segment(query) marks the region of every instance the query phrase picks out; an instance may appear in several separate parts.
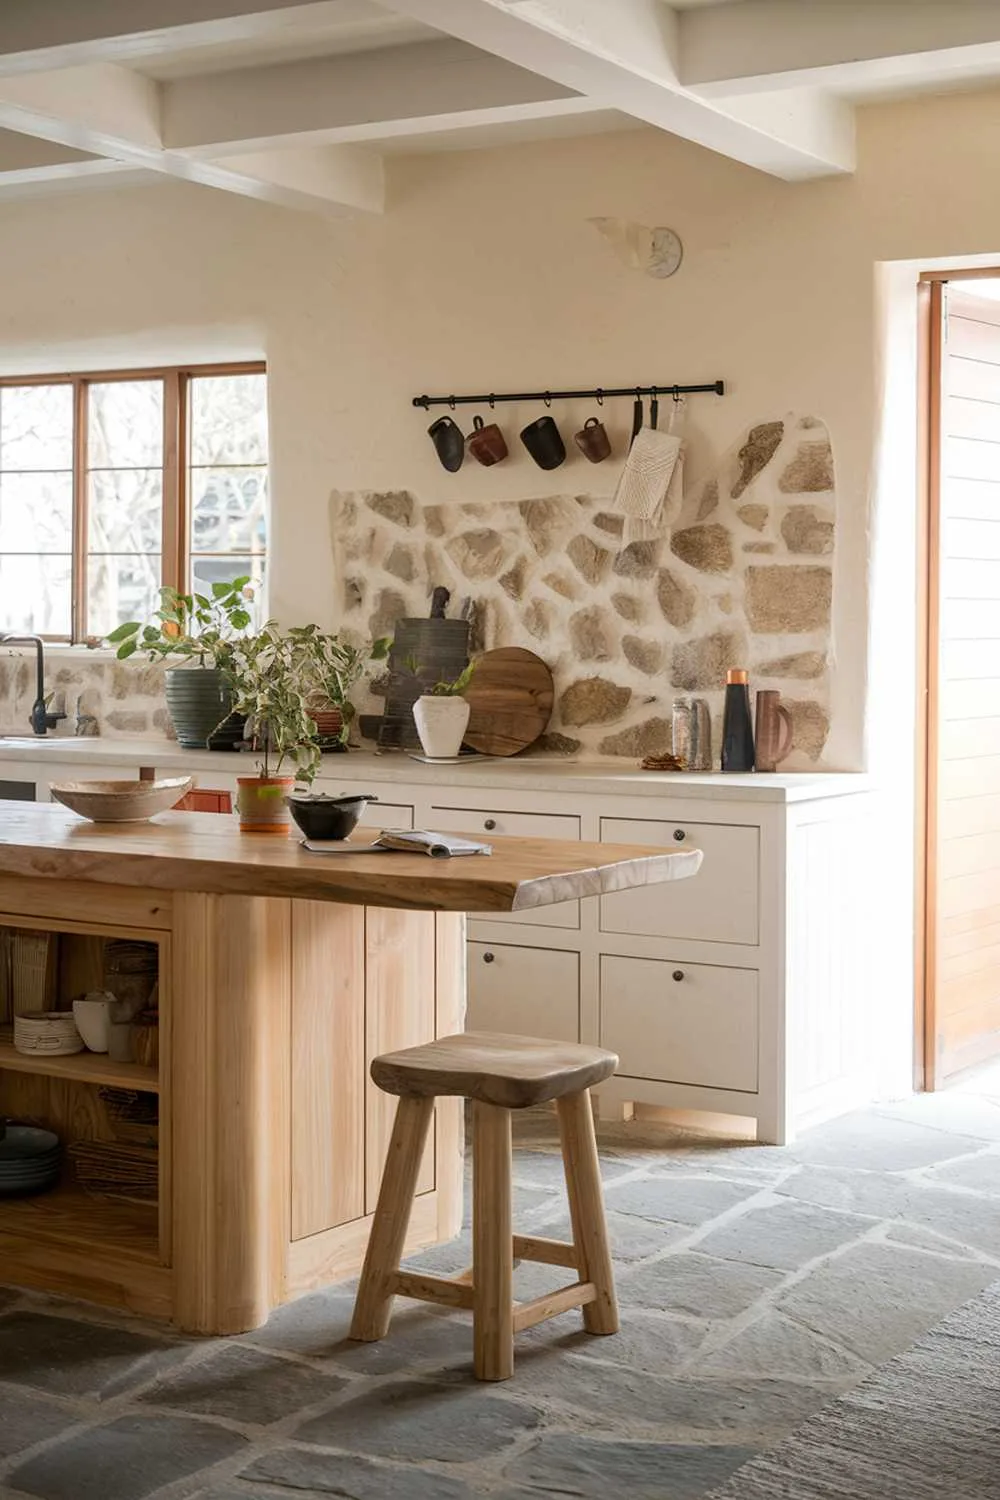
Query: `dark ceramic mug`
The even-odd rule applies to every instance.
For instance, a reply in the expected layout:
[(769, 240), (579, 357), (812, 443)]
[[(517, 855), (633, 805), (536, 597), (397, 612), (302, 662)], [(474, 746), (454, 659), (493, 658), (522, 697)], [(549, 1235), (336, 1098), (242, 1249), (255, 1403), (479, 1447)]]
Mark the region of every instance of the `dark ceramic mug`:
[(566, 451), (564, 443), (556, 423), (550, 415), (545, 414), (523, 428), (520, 434), (521, 440), (538, 466), (545, 470), (553, 470), (565, 461)]
[(461, 468), (465, 454), (465, 440), (461, 431), (450, 416), (442, 416), (427, 428), (442, 466), (449, 472), (455, 472)]
[(592, 463), (598, 463), (609, 457), (612, 451), (610, 441), (604, 425), (597, 416), (588, 419), (581, 430), (574, 434), (574, 440), (581, 453)]
[(484, 425), (483, 418), (477, 415), (473, 418), (474, 430), (467, 440), (468, 449), (483, 466), (491, 466), (508, 457), (508, 448), (502, 432), (496, 422)]

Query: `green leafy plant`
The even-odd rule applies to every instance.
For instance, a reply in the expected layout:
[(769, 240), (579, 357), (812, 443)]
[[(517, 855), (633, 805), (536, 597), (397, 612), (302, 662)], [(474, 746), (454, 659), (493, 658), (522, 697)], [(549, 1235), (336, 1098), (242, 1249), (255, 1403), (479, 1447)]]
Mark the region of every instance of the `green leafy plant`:
[(147, 652), (151, 659), (178, 657), (196, 660), (199, 666), (225, 668), (236, 641), (244, 637), (252, 625), (253, 589), (248, 575), (229, 582), (213, 582), (210, 597), (199, 593), (185, 596), (169, 586), (160, 590), (160, 606), (151, 623), (129, 622), (119, 625), (106, 639), (117, 647), (117, 658), (124, 660), (141, 650)]
[(384, 636), (364, 645), (356, 645), (336, 634), (323, 633), (314, 625), (290, 629), (289, 636), (297, 642), (301, 654), (303, 674), (311, 683), (307, 706), (318, 711), (332, 706), (342, 714), (341, 743), (346, 743), (356, 711), (349, 695), (371, 665), (387, 658), (391, 644), (390, 638)]
[(452, 681), (440, 681), (430, 687), (429, 692), (431, 696), (462, 696), (470, 684), (475, 668), (475, 661), (470, 661), (459, 675)]
[(273, 619), (255, 633), (232, 640), (220, 665), (232, 694), (232, 711), (246, 718), (260, 749), (259, 772), (263, 779), (279, 775), (287, 761), (292, 763), (296, 780), (312, 783), (322, 759), (314, 722), (309, 713), (309, 699), (312, 688), (309, 653), (303, 651), (303, 641), (315, 627), (298, 627), (283, 633)]

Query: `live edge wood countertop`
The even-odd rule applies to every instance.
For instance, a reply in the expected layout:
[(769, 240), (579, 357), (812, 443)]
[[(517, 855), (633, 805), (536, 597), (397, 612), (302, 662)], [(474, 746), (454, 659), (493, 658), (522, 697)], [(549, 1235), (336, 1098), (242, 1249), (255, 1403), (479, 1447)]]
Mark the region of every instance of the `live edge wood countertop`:
[[(493, 855), (439, 859), (401, 853), (319, 854), (304, 851), (296, 838), (239, 833), (234, 821), (218, 814), (166, 813), (146, 823), (95, 825), (57, 804), (0, 803), (0, 875), (218, 894), (293, 898), (415, 910), (480, 912), (521, 910), (683, 878), (696, 874), (702, 859), (701, 851), (654, 851), (638, 846), (504, 837), (492, 841)], [(377, 835), (358, 831), (351, 842), (369, 842)]]

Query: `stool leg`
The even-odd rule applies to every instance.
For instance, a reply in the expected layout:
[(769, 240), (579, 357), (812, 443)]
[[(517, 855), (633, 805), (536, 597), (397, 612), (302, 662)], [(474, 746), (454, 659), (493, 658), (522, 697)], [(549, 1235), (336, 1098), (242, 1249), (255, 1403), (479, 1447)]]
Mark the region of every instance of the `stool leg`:
[(477, 1101), (473, 1105), (473, 1276), (474, 1372), (477, 1379), (496, 1381), (508, 1379), (513, 1375), (513, 1270), (511, 1202), (511, 1122), (509, 1110)]
[(592, 1334), (613, 1334), (619, 1330), (618, 1311), (608, 1242), (598, 1155), (589, 1090), (558, 1099), (557, 1108), (574, 1243), (577, 1252), (579, 1280), (594, 1283), (597, 1299), (582, 1309), (585, 1329)]
[(357, 1296), (350, 1332), (351, 1339), (365, 1342), (381, 1340), (388, 1331), (393, 1299), (390, 1282), (400, 1263), (416, 1185), (434, 1105), (434, 1099), (401, 1096), (398, 1104)]

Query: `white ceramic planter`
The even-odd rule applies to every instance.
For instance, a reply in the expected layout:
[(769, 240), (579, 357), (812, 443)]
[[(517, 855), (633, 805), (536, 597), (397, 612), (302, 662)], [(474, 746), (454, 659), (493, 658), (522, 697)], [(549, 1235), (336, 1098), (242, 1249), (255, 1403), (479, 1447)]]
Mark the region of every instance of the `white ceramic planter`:
[(423, 695), (413, 705), (414, 720), (424, 753), (431, 758), (449, 758), (458, 756), (470, 716), (470, 704), (461, 696)]

